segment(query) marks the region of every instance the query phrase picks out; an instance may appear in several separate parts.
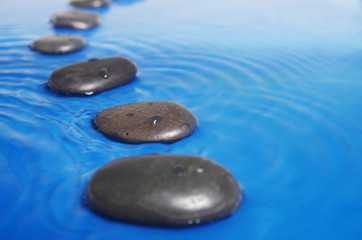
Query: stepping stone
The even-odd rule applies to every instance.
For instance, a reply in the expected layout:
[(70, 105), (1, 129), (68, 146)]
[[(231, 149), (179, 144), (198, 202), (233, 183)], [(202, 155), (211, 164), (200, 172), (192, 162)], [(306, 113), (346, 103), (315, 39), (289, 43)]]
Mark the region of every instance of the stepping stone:
[(188, 155), (154, 155), (150, 155), (124, 158), (113, 161), (100, 168), (93, 176), (88, 186), (85, 204), (99, 214), (116, 220), (151, 225), (177, 227), (184, 227), (211, 222), (228, 216), (234, 213), (240, 206), (242, 199), (241, 191), (237, 182), (230, 172), (217, 163), (203, 157)]
[(86, 45), (86, 40), (83, 38), (79, 36), (71, 35), (47, 35), (49, 36), (44, 36), (37, 39), (32, 43), (30, 47), (34, 50), (42, 53), (49, 54), (64, 54), (76, 51), (82, 48)]
[(111, 58), (94, 59), (84, 62), (75, 63), (55, 70), (50, 76), (48, 81), (48, 85), (51, 90), (57, 93), (67, 95), (77, 95), (88, 96), (126, 84), (135, 78), (137, 69), (134, 63), (125, 58), (119, 57), (109, 57)]
[(52, 16), (51, 21), (55, 27), (66, 28), (71, 28), (76, 29), (83, 30), (95, 27), (96, 26), (100, 23), (100, 19), (97, 14), (89, 12), (84, 11), (70, 10), (72, 11), (67, 11), (56, 13)]
[(107, 109), (99, 113), (94, 120), (94, 125), (96, 129), (111, 139), (127, 143), (136, 143), (134, 144), (151, 142), (168, 143), (176, 141), (189, 136), (194, 130), (196, 126), (196, 120), (193, 114), (183, 106), (177, 103), (168, 101), (151, 101), (149, 102), (140, 102), (117, 106)]
[(111, 0), (74, 0), (70, 1), (70, 4), (74, 6), (83, 7), (89, 7), (96, 8), (101, 7), (107, 5), (109, 5), (111, 2)]

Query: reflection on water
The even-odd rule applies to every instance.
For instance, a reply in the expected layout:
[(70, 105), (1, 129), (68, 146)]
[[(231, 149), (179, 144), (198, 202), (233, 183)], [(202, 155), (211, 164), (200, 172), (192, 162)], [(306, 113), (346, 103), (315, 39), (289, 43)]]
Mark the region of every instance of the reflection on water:
[[(199, 239), (206, 236), (210, 239), (303, 239), (360, 239), (362, 235), (359, 224), (362, 213), (362, 151), (360, 145), (362, 138), (361, 83), (362, 15), (359, 1), (304, 1), (268, 0), (246, 1), (167, 1), (163, 0), (117, 1), (105, 10), (100, 10), (102, 25), (95, 29), (80, 32), (52, 29), (47, 21), (52, 13), (72, 8), (62, 1), (39, 1), (37, 11), (33, 11), (34, 1), (0, 1), (0, 127), (1, 133), (0, 174), (1, 208), (0, 232), (9, 239), (37, 238), (42, 239), (113, 239), (138, 235), (142, 238), (177, 239)], [(82, 205), (81, 196), (91, 175), (102, 165), (118, 158), (151, 153), (177, 153), (201, 155), (221, 163), (233, 173), (241, 184), (245, 194), (244, 206), (232, 217), (207, 226), (182, 230), (158, 229), (111, 222), (95, 215)], [(151, 144), (129, 145), (111, 141), (93, 129), (91, 122), (98, 112), (115, 105), (152, 100), (169, 100), (181, 103), (194, 113), (198, 121), (198, 127), (192, 136), (172, 144)], [(109, 56), (122, 56), (132, 59), (139, 68), (137, 79), (130, 84), (85, 98), (58, 96), (43, 86), (52, 71), (67, 64)], [(81, 35), (89, 40), (89, 45), (81, 51), (61, 56), (47, 56), (32, 51), (27, 47), (34, 39), (54, 32)], [(100, 69), (100, 74), (106, 78), (107, 69)], [(151, 122), (155, 124), (162, 120), (156, 117)]]
[(142, 2), (143, 1), (145, 0), (113, 0), (113, 3), (121, 5), (130, 5)]

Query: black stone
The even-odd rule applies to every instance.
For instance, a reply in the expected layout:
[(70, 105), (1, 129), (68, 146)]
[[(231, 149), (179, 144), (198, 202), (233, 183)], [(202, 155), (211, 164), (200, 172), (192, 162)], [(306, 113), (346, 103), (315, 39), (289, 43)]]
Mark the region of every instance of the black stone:
[(84, 96), (96, 94), (96, 93), (123, 85), (134, 79), (137, 69), (134, 63), (125, 58), (119, 57), (109, 57), (111, 58), (94, 59), (84, 62), (75, 63), (55, 70), (51, 75), (48, 81), (48, 85), (53, 92), (68, 95), (84, 95)]
[(74, 0), (70, 1), (70, 4), (74, 6), (83, 7), (89, 7), (96, 8), (101, 7), (107, 5), (109, 5), (111, 2), (111, 0)]
[(240, 206), (242, 199), (240, 188), (237, 182), (230, 172), (220, 165), (208, 159), (197, 156), (187, 155), (152, 155), (125, 158), (116, 160), (105, 165), (96, 172), (89, 183), (85, 204), (99, 214), (117, 220), (150, 225), (182, 227), (206, 223), (232, 215)]
[(96, 129), (110, 138), (119, 141), (129, 143), (135, 143), (158, 142), (167, 143), (179, 140), (191, 134), (194, 130), (196, 126), (196, 120), (192, 113), (183, 106), (177, 103), (168, 101), (153, 101), (151, 102), (140, 102), (117, 106), (105, 110), (99, 113), (94, 120), (94, 124)]
[(55, 27), (65, 28), (82, 29), (80, 30), (87, 29), (97, 26), (100, 22), (100, 19), (97, 14), (89, 12), (84, 11), (70, 10), (72, 11), (68, 11), (56, 13), (52, 16), (51, 20), (52, 22)]
[(39, 38), (32, 43), (30, 47), (34, 50), (44, 53), (49, 54), (63, 54), (73, 52), (78, 50), (82, 48), (86, 45), (86, 40), (83, 38), (79, 36), (71, 35), (47, 35), (49, 36), (44, 36), (40, 38)]

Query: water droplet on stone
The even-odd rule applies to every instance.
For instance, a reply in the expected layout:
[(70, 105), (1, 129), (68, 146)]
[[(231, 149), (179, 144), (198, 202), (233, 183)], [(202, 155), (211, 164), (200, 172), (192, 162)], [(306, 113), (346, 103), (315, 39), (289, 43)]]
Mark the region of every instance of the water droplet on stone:
[(204, 169), (202, 168), (196, 168), (196, 173), (202, 174), (203, 172), (204, 174)]
[(200, 219), (195, 219), (195, 223), (198, 224), (201, 222)]
[(181, 130), (184, 131), (189, 131), (190, 127), (190, 125), (186, 123), (187, 124), (182, 124), (180, 127)]
[(92, 91), (88, 91), (90, 92), (85, 92), (85, 95), (89, 95), (87, 96), (92, 95), (95, 93)]
[(152, 116), (149, 120), (150, 124), (154, 127), (156, 127), (157, 123), (162, 120), (162, 117), (158, 115), (154, 115), (156, 116)]
[[(149, 106), (149, 102), (143, 102), (133, 103), (112, 107), (102, 111), (97, 116), (97, 122), (94, 126), (97, 130), (115, 140), (130, 143), (161, 142), (167, 143), (176, 141), (185, 137), (191, 134), (195, 128), (196, 124), (196, 118), (183, 106), (173, 102), (163, 101), (153, 101), (153, 106)], [(125, 131), (129, 132), (131, 137), (123, 138)], [(109, 115), (116, 115), (117, 117), (113, 119), (104, 118)], [(163, 105), (167, 110), (165, 111), (159, 110)], [(184, 123), (188, 127), (181, 128)], [(135, 116), (128, 115), (130, 113), (135, 113)], [(112, 74), (109, 79), (116, 77)], [(99, 82), (104, 82), (108, 80), (103, 80)]]
[(190, 219), (186, 222), (189, 224), (193, 224), (193, 220), (191, 219)]
[(109, 75), (107, 68), (104, 67), (100, 69), (99, 72), (100, 76), (101, 76), (106, 79), (110, 76)]
[[(60, 94), (73, 95), (91, 95), (84, 92), (91, 92), (94, 94), (110, 89), (118, 87), (126, 84), (134, 79), (137, 70), (135, 65), (128, 59), (120, 57), (111, 57), (95, 60), (91, 59), (87, 61), (76, 63), (62, 67), (54, 71), (49, 78), (48, 85), (52, 91)], [(101, 77), (103, 81), (99, 81)]]

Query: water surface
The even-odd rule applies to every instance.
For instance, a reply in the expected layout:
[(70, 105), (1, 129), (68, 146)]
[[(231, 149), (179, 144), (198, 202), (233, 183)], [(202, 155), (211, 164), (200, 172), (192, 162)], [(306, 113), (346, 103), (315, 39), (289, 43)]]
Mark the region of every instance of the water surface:
[[(102, 24), (95, 29), (84, 31), (53, 29), (48, 18), (55, 12), (72, 9), (65, 0), (51, 1), (2, 0), (0, 4), (0, 152), (0, 234), (7, 239), (86, 239), (95, 240), (118, 239), (300, 239), (362, 239), (360, 220), (362, 216), (362, 129), (360, 125), (362, 121), (362, 12), (359, 0), (299, 0), (191, 1), (159, 0), (127, 1), (115, 0), (110, 7), (96, 10), (102, 17)], [(231, 217), (208, 225), (185, 229), (163, 229), (112, 222), (94, 214), (82, 205), (81, 198), (91, 175), (101, 166), (117, 158), (146, 154), (155, 152), (200, 155), (217, 161), (234, 173), (244, 192), (244, 201), (239, 211)], [(171, 100), (182, 104), (191, 110), (198, 119), (198, 128), (192, 136), (172, 144), (153, 144), (131, 145), (111, 141), (93, 129), (91, 122), (97, 113), (109, 107), (121, 104), (153, 100)], [(139, 67), (137, 79), (128, 85), (88, 97), (63, 97), (50, 92), (44, 85), (52, 71), (65, 65), (84, 60), (110, 56), (123, 56), (132, 59)], [(52, 33), (67, 33), (81, 35), (89, 40), (88, 47), (78, 52), (61, 56), (50, 56), (31, 51), (28, 46), (35, 38)]]

